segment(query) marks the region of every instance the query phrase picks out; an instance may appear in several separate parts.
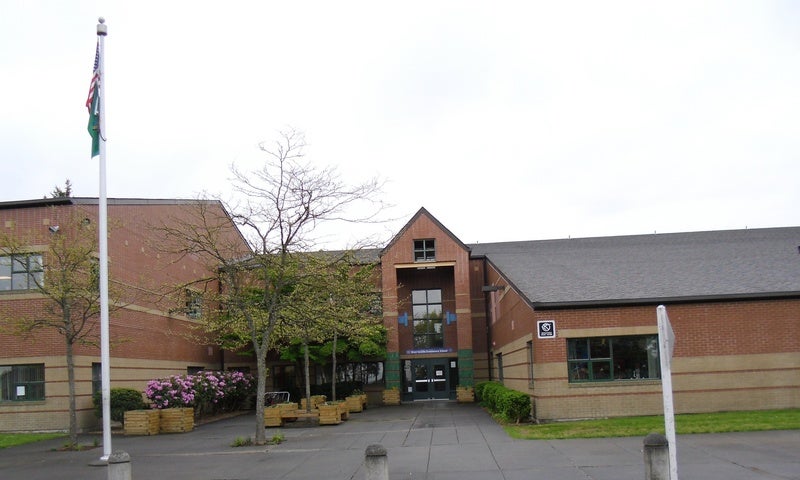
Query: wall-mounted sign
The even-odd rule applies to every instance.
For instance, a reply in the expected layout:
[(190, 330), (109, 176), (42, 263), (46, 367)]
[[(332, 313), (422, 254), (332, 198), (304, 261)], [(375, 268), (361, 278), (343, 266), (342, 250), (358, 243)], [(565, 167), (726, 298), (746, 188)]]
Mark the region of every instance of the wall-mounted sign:
[(538, 338), (556, 338), (556, 329), (554, 320), (541, 320), (537, 322), (538, 328)]
[(406, 350), (405, 354), (432, 354), (447, 353), (451, 353), (454, 349), (447, 347), (449, 348), (434, 348), (420, 349)]

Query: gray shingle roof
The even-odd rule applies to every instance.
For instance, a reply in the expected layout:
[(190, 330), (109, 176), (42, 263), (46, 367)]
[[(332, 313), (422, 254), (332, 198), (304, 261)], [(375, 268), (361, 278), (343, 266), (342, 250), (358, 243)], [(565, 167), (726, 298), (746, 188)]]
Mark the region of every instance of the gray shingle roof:
[(723, 298), (751, 298), (800, 295), (800, 227), (774, 228), (552, 240), (478, 244), (470, 245), (473, 256), (485, 256), (534, 306), (547, 307), (661, 302)]

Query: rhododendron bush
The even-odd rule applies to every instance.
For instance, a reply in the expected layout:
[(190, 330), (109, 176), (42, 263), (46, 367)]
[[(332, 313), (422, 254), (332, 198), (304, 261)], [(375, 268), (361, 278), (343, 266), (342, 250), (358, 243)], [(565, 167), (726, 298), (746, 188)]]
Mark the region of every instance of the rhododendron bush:
[(168, 408), (193, 407), (197, 416), (235, 410), (241, 407), (244, 402), (255, 390), (255, 381), (252, 375), (234, 371), (202, 371), (192, 375), (173, 375), (169, 377), (149, 381), (144, 393), (151, 403), (151, 407), (159, 409)]

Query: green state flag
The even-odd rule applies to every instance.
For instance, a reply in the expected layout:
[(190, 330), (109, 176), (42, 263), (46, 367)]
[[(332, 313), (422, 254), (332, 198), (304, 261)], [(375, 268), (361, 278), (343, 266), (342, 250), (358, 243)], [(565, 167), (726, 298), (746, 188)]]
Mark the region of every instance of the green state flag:
[(92, 145), (91, 156), (94, 157), (100, 154), (100, 74), (99, 68), (100, 60), (100, 50), (98, 41), (96, 52), (92, 77), (88, 97), (86, 101), (86, 106), (89, 112), (90, 116), (87, 128), (92, 138)]

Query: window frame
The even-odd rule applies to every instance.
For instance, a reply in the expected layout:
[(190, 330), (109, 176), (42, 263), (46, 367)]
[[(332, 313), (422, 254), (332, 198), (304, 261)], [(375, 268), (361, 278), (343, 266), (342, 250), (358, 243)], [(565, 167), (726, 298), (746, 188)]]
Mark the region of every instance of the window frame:
[[(37, 402), (46, 400), (45, 364), (41, 363), (35, 364), (20, 364), (0, 365), (0, 403)], [(23, 368), (35, 368), (35, 376), (41, 377), (38, 379), (19, 379)], [(18, 396), (19, 387), (24, 387), (25, 394)], [(33, 392), (37, 394), (34, 398), (29, 398), (28, 392)]]
[(413, 246), (414, 262), (420, 263), (421, 262), (436, 262), (435, 239), (428, 238), (426, 239), (413, 239)]
[(6, 292), (13, 291), (24, 291), (35, 290), (41, 287), (44, 281), (44, 259), (42, 253), (31, 252), (23, 254), (0, 255), (0, 291)]
[[(412, 309), (412, 341), (414, 350), (420, 350), (438, 348), (444, 348), (444, 331), (445, 325), (443, 311), (442, 289), (416, 289), (412, 291), (411, 299)], [(438, 291), (438, 301), (431, 301), (431, 294)], [(419, 293), (424, 293), (425, 297), (423, 302), (418, 301)]]
[[(660, 356), (657, 334), (645, 334), (643, 335), (621, 335), (567, 338), (567, 373), (568, 383), (573, 384), (623, 382), (661, 381)], [(645, 343), (644, 349), (640, 351), (638, 355), (644, 355), (647, 360), (646, 368), (647, 376), (641, 376), (642, 365), (633, 369), (630, 364), (628, 370), (633, 372), (631, 376), (621, 376), (622, 365), (631, 358), (623, 358), (621, 353), (615, 357), (614, 345), (623, 342), (637, 341), (642, 339)], [(653, 348), (657, 354), (652, 355)]]

